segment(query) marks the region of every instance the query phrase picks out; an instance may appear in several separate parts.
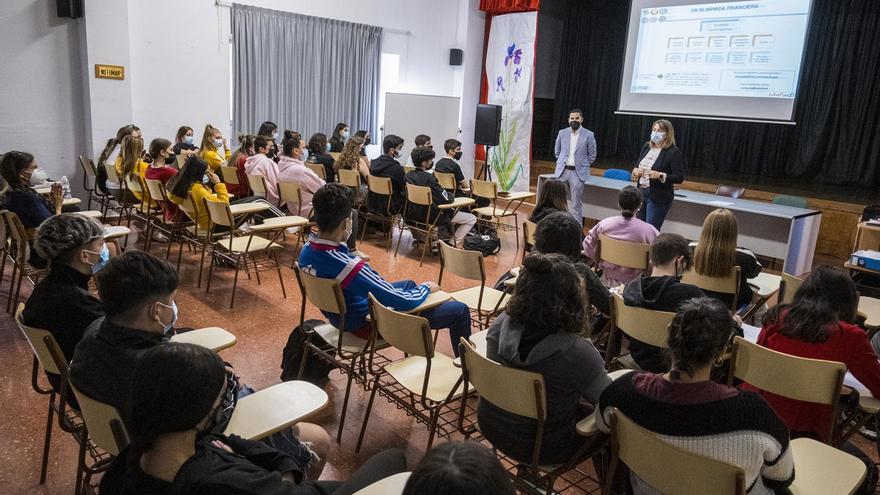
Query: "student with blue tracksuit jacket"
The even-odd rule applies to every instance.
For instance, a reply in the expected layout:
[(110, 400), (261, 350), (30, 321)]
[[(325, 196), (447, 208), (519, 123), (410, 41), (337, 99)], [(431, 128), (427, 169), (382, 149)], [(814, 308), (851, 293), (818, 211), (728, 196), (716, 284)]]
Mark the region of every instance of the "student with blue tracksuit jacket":
[[(346, 187), (336, 183), (329, 183), (319, 188), (313, 197), (313, 216), (318, 228), (318, 234), (312, 237), (300, 252), (298, 263), (302, 270), (321, 278), (334, 278), (339, 281), (345, 298), (347, 312), (343, 329), (365, 339), (370, 333), (370, 324), (367, 320), (368, 310), (368, 294), (372, 293), (379, 303), (399, 311), (406, 311), (418, 307), (438, 286), (431, 282), (417, 284), (410, 280), (387, 282), (363, 260), (351, 254), (345, 243), (352, 230), (350, 215), (352, 206), (351, 193)], [(458, 354), (458, 344), (460, 337), (468, 337), (471, 332), (471, 319), (468, 307), (460, 302), (450, 301), (419, 314), (429, 321), (431, 329), (449, 328), (454, 355)], [(339, 325), (338, 315), (325, 313), (330, 323)]]

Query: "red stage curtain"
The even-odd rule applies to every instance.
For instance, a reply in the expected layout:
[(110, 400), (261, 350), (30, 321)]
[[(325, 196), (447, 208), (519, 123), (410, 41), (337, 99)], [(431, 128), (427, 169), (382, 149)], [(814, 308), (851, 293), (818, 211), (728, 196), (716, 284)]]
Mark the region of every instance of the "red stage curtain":
[(480, 10), (491, 14), (496, 15), (519, 12), (537, 11), (541, 0), (480, 0)]

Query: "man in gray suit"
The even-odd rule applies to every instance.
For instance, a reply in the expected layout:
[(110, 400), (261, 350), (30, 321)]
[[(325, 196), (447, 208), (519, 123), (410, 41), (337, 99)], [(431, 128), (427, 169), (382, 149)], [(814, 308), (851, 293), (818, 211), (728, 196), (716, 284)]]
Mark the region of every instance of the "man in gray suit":
[(568, 184), (570, 194), (569, 203), (569, 211), (579, 222), (583, 222), (582, 209), (582, 196), (583, 186), (590, 176), (590, 165), (596, 160), (596, 142), (593, 132), (581, 127), (583, 119), (582, 110), (575, 108), (569, 112), (569, 127), (559, 131), (555, 144), (556, 167), (554, 176)]

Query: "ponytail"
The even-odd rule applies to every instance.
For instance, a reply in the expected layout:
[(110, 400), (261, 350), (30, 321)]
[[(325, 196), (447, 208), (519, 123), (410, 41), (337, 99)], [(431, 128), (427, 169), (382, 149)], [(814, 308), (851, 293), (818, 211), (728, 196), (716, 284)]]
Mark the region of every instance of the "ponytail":
[(119, 142), (118, 138), (112, 138), (108, 140), (108, 141), (98, 160), (97, 168), (104, 168), (106, 160), (108, 159), (115, 149)]

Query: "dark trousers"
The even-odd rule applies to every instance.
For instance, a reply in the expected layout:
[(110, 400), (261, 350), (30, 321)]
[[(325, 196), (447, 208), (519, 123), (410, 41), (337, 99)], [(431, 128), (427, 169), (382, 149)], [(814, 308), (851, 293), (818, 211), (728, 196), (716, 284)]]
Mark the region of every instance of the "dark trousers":
[(347, 481), (319, 481), (316, 483), (334, 495), (350, 495), (382, 479), (406, 471), (406, 458), (401, 450), (395, 448), (382, 451), (376, 454), (369, 459), (356, 471), (351, 476)]
[(643, 207), (636, 213), (638, 218), (650, 224), (660, 231), (667, 214), (671, 207), (672, 201), (657, 201), (653, 196), (650, 188), (639, 189), (642, 195), (643, 203)]

